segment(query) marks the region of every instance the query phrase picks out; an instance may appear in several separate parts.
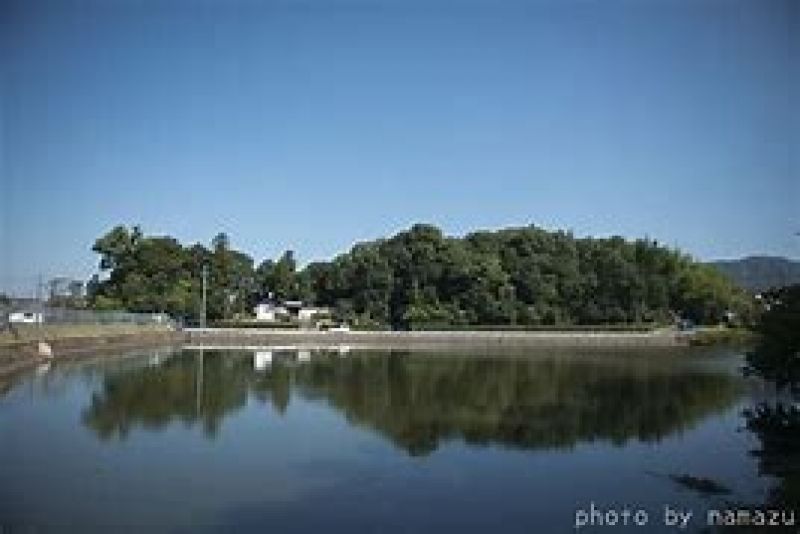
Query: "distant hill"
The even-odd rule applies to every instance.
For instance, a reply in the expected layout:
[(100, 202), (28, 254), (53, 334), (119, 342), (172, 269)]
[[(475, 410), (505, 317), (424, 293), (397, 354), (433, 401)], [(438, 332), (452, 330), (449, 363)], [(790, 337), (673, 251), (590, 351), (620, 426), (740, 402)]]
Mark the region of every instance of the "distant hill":
[(716, 267), (743, 288), (758, 292), (774, 287), (778, 287), (800, 283), (800, 261), (795, 261), (780, 257), (760, 256), (752, 256), (737, 260), (724, 260), (709, 262)]

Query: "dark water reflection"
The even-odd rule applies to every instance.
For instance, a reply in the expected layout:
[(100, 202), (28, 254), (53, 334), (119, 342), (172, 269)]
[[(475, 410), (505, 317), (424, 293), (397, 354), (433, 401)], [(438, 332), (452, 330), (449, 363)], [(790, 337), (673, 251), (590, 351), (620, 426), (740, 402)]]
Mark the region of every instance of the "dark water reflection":
[(741, 359), (732, 354), (615, 354), (465, 355), (365, 351), (229, 350), (188, 351), (58, 367), (13, 380), (0, 399), (0, 419), (5, 439), (0, 440), (0, 455), (8, 461), (0, 466), (0, 519), (10, 525), (132, 525), (171, 529), (273, 527), (280, 531), (440, 530), (572, 532), (575, 508), (595, 503), (639, 505), (654, 513), (649, 531), (658, 531), (656, 516), (663, 502), (701, 509), (710, 505), (709, 497), (689, 492), (674, 483), (675, 472), (708, 476), (731, 488), (731, 498), (751, 501), (766, 491), (768, 484), (758, 478), (758, 464), (748, 453), (754, 442), (742, 429), (740, 411), (748, 394), (736, 369)]
[[(347, 416), (349, 421), (373, 429), (410, 454), (426, 454), (436, 449), (442, 440), (458, 439), (477, 444), (497, 443), (524, 448), (570, 447), (581, 441), (607, 440), (620, 445), (632, 439), (653, 441), (696, 424), (699, 420), (732, 405), (740, 391), (736, 376), (711, 370), (607, 355), (604, 360), (571, 356), (549, 357), (486, 358), (365, 352), (343, 358), (333, 353), (319, 352), (305, 362), (298, 362), (298, 353), (290, 351), (252, 354), (231, 351), (200, 351), (180, 353), (156, 366), (136, 369), (105, 377), (102, 390), (94, 394), (82, 420), (102, 438), (126, 437), (133, 427), (155, 430), (176, 420), (201, 423), (209, 439), (215, 437), (225, 416), (244, 406), (249, 395), (271, 405), (276, 412), (284, 413), (294, 392), (308, 399), (324, 400)], [(259, 365), (259, 358), (271, 360), (269, 367)]]

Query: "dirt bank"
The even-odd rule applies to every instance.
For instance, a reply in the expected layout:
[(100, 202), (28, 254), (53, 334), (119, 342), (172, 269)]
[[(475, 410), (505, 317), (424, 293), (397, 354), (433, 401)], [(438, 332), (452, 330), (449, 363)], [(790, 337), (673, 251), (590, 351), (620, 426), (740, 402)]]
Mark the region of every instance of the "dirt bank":
[[(31, 326), (17, 329), (13, 332), (4, 332), (0, 342), (0, 374), (12, 373), (25, 368), (52, 359), (56, 360), (107, 351), (111, 352), (146, 346), (182, 344), (185, 338), (183, 333), (161, 326), (115, 325), (57, 325), (55, 326)], [(45, 355), (42, 349), (50, 349), (51, 356)], [(40, 342), (47, 345), (40, 347)]]

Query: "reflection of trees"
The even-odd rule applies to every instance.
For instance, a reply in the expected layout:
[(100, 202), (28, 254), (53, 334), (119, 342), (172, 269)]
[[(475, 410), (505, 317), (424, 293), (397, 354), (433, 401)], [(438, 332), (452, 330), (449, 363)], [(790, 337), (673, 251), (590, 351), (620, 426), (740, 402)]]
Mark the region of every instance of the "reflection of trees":
[(247, 375), (229, 364), (221, 354), (206, 355), (202, 360), (188, 352), (168, 359), (158, 366), (139, 368), (111, 375), (106, 378), (102, 391), (93, 395), (90, 406), (84, 411), (84, 422), (104, 439), (116, 435), (125, 437), (132, 426), (138, 424), (149, 429), (162, 428), (176, 419), (189, 423), (201, 420), (208, 435), (214, 435), (224, 414), (243, 405), (246, 399), (246, 387)]
[(734, 378), (725, 375), (676, 369), (666, 365), (655, 369), (631, 360), (615, 363), (598, 360), (529, 359), (421, 358), (393, 356), (350, 358), (335, 365), (317, 360), (297, 371), (296, 382), (303, 390), (328, 399), (353, 421), (376, 429), (413, 454), (430, 452), (442, 439), (461, 438), (472, 443), (496, 442), (527, 448), (572, 446), (577, 442), (601, 439), (622, 443), (629, 439), (656, 440), (695, 423), (705, 415), (730, 405), (737, 395)]
[(12, 391), (19, 382), (18, 377), (13, 375), (0, 375), (0, 398), (2, 398)]
[(730, 404), (737, 397), (736, 380), (729, 375), (690, 369), (674, 362), (654, 363), (652, 359), (573, 358), (561, 355), (547, 358), (498, 358), (419, 356), (359, 352), (344, 358), (322, 353), (299, 365), (290, 354), (277, 357), (268, 370), (254, 371), (250, 355), (242, 352), (206, 352), (200, 371), (200, 360), (188, 352), (169, 359), (159, 367), (133, 370), (107, 377), (102, 391), (95, 395), (83, 418), (102, 438), (116, 434), (123, 437), (135, 423), (147, 428), (160, 428), (172, 420), (201, 421), (211, 435), (223, 416), (244, 405), (248, 394), (284, 413), (294, 389), (308, 399), (326, 400), (353, 422), (375, 429), (411, 454), (424, 454), (435, 449), (442, 440), (459, 438), (471, 443), (498, 443), (527, 448), (571, 446), (581, 441), (608, 440), (619, 444), (631, 439), (656, 440), (695, 423), (703, 417)]
[(779, 481), (778, 485), (770, 492), (769, 502), (770, 506), (786, 509), (800, 509), (800, 408), (779, 403), (773, 406), (764, 404), (746, 413), (747, 426), (760, 440), (761, 448), (755, 452), (759, 459), (759, 467), (762, 474), (776, 477)]
[(254, 375), (252, 380), (250, 381), (255, 397), (263, 402), (268, 400), (277, 412), (281, 414), (285, 413), (290, 401), (293, 370), (288, 366), (279, 364), (273, 367), (269, 373)]

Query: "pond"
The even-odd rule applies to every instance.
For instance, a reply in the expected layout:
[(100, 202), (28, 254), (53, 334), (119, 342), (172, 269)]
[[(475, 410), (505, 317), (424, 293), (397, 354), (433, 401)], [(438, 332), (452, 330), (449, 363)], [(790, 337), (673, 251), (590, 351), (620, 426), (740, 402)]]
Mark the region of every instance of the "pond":
[(129, 527), (167, 531), (268, 530), (282, 532), (446, 532), (576, 532), (607, 532), (610, 521), (634, 531), (671, 532), (669, 512), (692, 512), (683, 532), (704, 529), (707, 511), (734, 502), (762, 502), (773, 482), (758, 475), (755, 438), (743, 428), (741, 411), (759, 391), (739, 376), (742, 356), (731, 349), (666, 353), (553, 352), (468, 354), (354, 350), (264, 349), (254, 350), (154, 350), (110, 358), (61, 363), (6, 380), (0, 388), (0, 525), (23, 527)]

